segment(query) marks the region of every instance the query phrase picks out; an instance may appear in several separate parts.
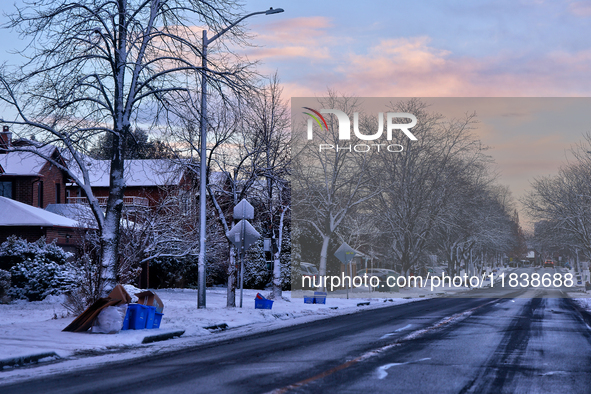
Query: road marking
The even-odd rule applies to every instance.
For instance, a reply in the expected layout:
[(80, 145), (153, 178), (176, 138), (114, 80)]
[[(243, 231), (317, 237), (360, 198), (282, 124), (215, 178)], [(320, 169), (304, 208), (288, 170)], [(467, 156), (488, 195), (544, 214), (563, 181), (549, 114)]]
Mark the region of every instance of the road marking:
[(393, 366), (397, 366), (402, 365), (417, 363), (423, 361), (429, 360), (432, 358), (422, 358), (422, 359), (414, 361), (410, 361), (401, 363), (393, 363), (387, 364), (378, 368), (377, 372), (378, 376), (377, 375), (378, 379), (384, 379), (389, 374), (385, 371)]
[(415, 339), (426, 333), (451, 323), (462, 320), (468, 317), (477, 310), (481, 308), (495, 303), (500, 301), (496, 299), (470, 309), (466, 311), (457, 313), (441, 320), (437, 323), (429, 327), (412, 332), (404, 337), (384, 346), (367, 352), (358, 357), (348, 361), (342, 364), (311, 377), (295, 383), (268, 392), (268, 394), (282, 394), (306, 385), (314, 381), (318, 380), (370, 358), (374, 357), (382, 353), (395, 347), (401, 346), (404, 342)]
[(406, 326), (395, 330), (394, 332), (386, 334), (379, 338), (381, 339), (388, 338), (386, 337), (392, 336), (399, 332), (407, 329), (413, 326), (412, 325), (412, 324), (411, 324), (406, 325)]
[(571, 373), (564, 371), (549, 371), (551, 372), (547, 372), (540, 375), (542, 376), (546, 376), (561, 375), (568, 375)]

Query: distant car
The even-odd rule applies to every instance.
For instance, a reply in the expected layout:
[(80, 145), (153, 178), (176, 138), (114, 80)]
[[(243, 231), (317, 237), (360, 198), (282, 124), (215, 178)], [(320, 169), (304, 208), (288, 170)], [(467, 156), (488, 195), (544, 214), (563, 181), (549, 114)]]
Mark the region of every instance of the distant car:
[(555, 266), (554, 262), (551, 260), (546, 260), (543, 265), (544, 268), (554, 268)]
[[(371, 269), (363, 269), (357, 271), (357, 276), (363, 277), (366, 273), (368, 277), (375, 277), (379, 278), (380, 282), (381, 283), (386, 285), (391, 284), (391, 285), (396, 283), (396, 279), (398, 278), (400, 274), (394, 270), (381, 268), (375, 268)], [(385, 289), (388, 289), (388, 286), (386, 286)], [(382, 287), (378, 288), (382, 290)]]
[(370, 268), (366, 269), (362, 269), (357, 271), (356, 275), (361, 277), (366, 274), (369, 276), (376, 276), (383, 275), (384, 273), (384, 269), (380, 268)]
[(357, 271), (357, 276), (363, 277), (364, 274), (367, 274), (367, 276), (376, 276), (382, 278), (386, 278), (391, 276), (395, 278), (397, 278), (399, 275), (396, 271), (388, 269), (380, 268), (375, 268), (371, 269), (362, 269)]
[[(301, 272), (302, 278), (309, 277), (310, 279), (310, 283), (314, 283), (314, 281), (319, 284), (319, 280), (317, 278), (317, 277), (319, 273), (317, 267), (313, 264), (305, 262), (301, 262), (300, 265)], [(307, 279), (305, 282), (308, 283)]]

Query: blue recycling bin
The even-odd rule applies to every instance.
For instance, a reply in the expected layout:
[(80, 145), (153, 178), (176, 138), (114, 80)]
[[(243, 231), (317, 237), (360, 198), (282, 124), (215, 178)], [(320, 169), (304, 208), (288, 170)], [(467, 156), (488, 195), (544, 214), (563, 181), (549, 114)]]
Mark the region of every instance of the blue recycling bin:
[(152, 328), (154, 329), (158, 329), (160, 326), (163, 315), (164, 314), (160, 313), (156, 312), (154, 318)]
[(315, 292), (314, 295), (314, 303), (317, 304), (326, 304), (326, 300), (327, 294), (326, 292)]
[(145, 329), (147, 321), (149, 311), (149, 307), (139, 304), (131, 304), (128, 306), (129, 318), (129, 329), (137, 330), (140, 329)]
[(272, 309), (272, 306), (274, 301), (273, 300), (269, 300), (265, 298), (259, 299), (260, 298), (255, 298), (255, 309)]

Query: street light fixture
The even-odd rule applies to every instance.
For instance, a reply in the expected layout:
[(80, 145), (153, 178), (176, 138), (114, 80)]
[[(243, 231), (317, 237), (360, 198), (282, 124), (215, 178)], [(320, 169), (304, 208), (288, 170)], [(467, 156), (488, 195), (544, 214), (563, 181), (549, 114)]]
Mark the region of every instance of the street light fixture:
[(207, 39), (207, 31), (203, 29), (202, 38), (202, 83), (201, 104), (200, 127), (200, 212), (199, 216), (200, 228), (200, 244), (198, 262), (198, 308), (206, 308), (206, 267), (205, 263), (206, 257), (205, 253), (206, 247), (206, 135), (207, 113), (207, 49), (210, 44), (240, 22), (249, 17), (262, 14), (269, 15), (284, 12), (282, 8), (273, 9), (272, 6), (269, 10), (251, 13), (239, 19), (222, 30), (211, 38)]

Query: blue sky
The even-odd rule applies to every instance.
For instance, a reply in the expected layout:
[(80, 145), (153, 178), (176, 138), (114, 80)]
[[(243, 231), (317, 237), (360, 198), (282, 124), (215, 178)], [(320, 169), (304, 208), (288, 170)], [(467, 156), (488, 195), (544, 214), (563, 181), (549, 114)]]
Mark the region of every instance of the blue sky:
[[(440, 1), (396, 1), (300, 0), (296, 1), (252, 0), (245, 3), (245, 12), (264, 10), (270, 7), (285, 9), (284, 13), (267, 16), (257, 16), (247, 20), (253, 46), (241, 51), (252, 60), (260, 60), (259, 70), (267, 75), (277, 71), (287, 97), (324, 96), (328, 87), (344, 94), (366, 97), (590, 97), (591, 90), (591, 1), (552, 0)], [(591, 130), (578, 122), (576, 127), (560, 129), (526, 130), (522, 133), (502, 129), (482, 130), (480, 135), (486, 145), (490, 145), (502, 175), (500, 181), (509, 185), (517, 198), (525, 192), (531, 178), (555, 173), (565, 158), (565, 149), (581, 139), (581, 134)], [(18, 58), (5, 53), (12, 48), (22, 46), (15, 34), (4, 31), (0, 46), (0, 60), (15, 63)]]
[[(372, 1), (362, 5), (357, 1), (302, 1), (271, 4), (286, 9), (285, 13), (251, 21), (250, 30), (257, 35), (252, 42), (264, 47), (248, 49), (249, 56), (262, 59), (265, 72), (277, 70), (285, 88), (286, 96), (324, 96), (328, 86), (342, 93), (363, 97), (591, 97), (591, 1), (514, 0), (510, 1)], [(476, 132), (485, 144), (492, 147), (490, 153), (496, 160), (501, 175), (498, 181), (509, 186), (516, 198), (527, 192), (531, 178), (555, 174), (568, 157), (567, 150), (582, 138), (582, 134), (591, 130), (591, 122), (579, 118), (562, 126), (552, 127), (551, 123), (538, 128), (533, 121), (525, 127), (504, 127), (498, 121), (494, 128), (489, 124)], [(568, 104), (578, 107), (587, 105), (588, 99)], [(537, 113), (539, 122), (545, 117)]]
[[(285, 8), (285, 13), (250, 20), (251, 31), (258, 35), (252, 42), (265, 47), (248, 50), (249, 56), (265, 60), (265, 70), (278, 69), (288, 91), (298, 95), (322, 92), (329, 85), (363, 96), (588, 96), (591, 84), (588, 68), (591, 58), (590, 40), (591, 32), (591, 2), (527, 0), (515, 1), (423, 1), (413, 2), (391, 1), (372, 1), (362, 5), (356, 1), (314, 1), (280, 2), (272, 6)], [(250, 9), (263, 2), (253, 1), (247, 4)]]

